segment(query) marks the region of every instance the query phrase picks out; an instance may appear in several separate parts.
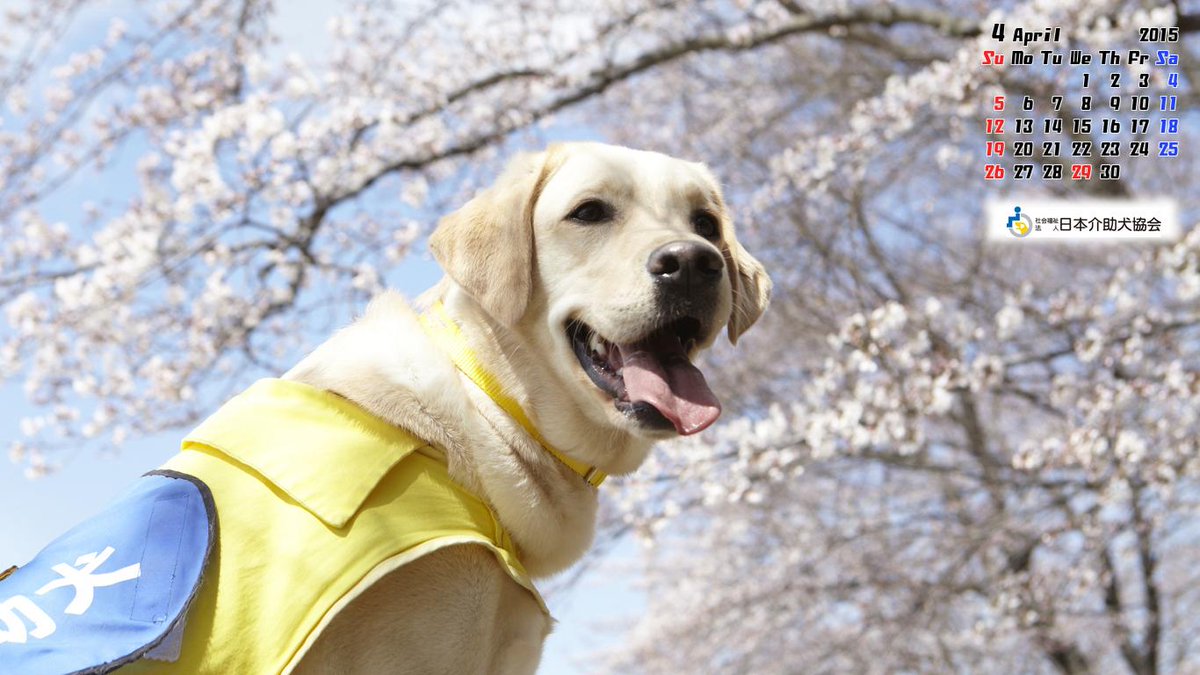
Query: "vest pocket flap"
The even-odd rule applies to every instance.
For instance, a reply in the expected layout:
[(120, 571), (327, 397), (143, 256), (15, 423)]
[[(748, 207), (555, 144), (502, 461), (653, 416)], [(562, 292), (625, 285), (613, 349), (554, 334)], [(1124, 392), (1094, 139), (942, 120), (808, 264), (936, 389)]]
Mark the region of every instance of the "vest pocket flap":
[(169, 636), (181, 634), (189, 607), (198, 590), (216, 535), (216, 515), (209, 489), (196, 478), (174, 472), (151, 472), (134, 483), (132, 488), (100, 514), (84, 522), (52, 542), (30, 562), (0, 582), (0, 673), (106, 673), (145, 656), (170, 661), (179, 656)]
[(183, 450), (194, 450), (198, 446), (211, 449), (255, 471), (263, 480), (280, 490), (330, 527), (340, 529), (347, 525), (382, 478), (414, 450), (427, 448), (425, 442), (377, 417), (340, 396), (293, 381), (264, 378), (228, 402), (185, 438)]

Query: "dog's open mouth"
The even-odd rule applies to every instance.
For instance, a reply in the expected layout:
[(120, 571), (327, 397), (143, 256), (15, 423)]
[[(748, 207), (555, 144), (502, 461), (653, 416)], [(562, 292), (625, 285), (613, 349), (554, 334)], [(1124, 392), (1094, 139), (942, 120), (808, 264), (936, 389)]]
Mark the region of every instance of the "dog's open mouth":
[(673, 321), (634, 342), (619, 345), (606, 340), (588, 325), (578, 320), (567, 323), (566, 331), (580, 365), (596, 386), (611, 396), (617, 409), (637, 419), (646, 426), (665, 428), (673, 427), (680, 435), (696, 434), (711, 425), (721, 415), (720, 403), (709, 387), (702, 372), (690, 362), (688, 355), (701, 333), (701, 322), (695, 318), (685, 317)]

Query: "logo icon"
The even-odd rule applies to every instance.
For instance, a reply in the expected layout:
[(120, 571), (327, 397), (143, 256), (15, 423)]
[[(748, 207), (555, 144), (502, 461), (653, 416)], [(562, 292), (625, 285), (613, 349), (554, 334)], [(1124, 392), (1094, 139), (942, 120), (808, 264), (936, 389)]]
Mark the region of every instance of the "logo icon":
[(1007, 218), (1007, 230), (1014, 236), (1020, 238), (1028, 236), (1033, 229), (1033, 220), (1026, 214), (1022, 214), (1021, 207), (1015, 206), (1013, 215)]

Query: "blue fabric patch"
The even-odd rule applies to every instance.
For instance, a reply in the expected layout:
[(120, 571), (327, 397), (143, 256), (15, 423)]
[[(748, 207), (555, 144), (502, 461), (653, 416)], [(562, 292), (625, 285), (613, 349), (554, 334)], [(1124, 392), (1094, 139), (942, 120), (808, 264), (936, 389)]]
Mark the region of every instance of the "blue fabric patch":
[(193, 477), (168, 471), (148, 473), (104, 512), (77, 526), (47, 546), (40, 554), (0, 583), (0, 673), (60, 675), (67, 673), (106, 673), (141, 657), (164, 640), (173, 628), (181, 628), (186, 610), (196, 593), (216, 534), (215, 512), (207, 487)]

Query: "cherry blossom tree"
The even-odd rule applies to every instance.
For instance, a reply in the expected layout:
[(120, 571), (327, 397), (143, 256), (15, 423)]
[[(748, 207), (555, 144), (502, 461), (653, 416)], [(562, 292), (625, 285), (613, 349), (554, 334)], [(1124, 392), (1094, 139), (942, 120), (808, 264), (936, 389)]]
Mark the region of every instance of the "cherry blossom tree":
[[(253, 378), (280, 372), (331, 328), (348, 319), (416, 251), (438, 215), (461, 201), (511, 150), (578, 133), (701, 159), (723, 177), (748, 247), (767, 263), (777, 286), (772, 309), (738, 349), (718, 349), (707, 366), (727, 402), (726, 422), (704, 437), (665, 445), (641, 471), (606, 491), (608, 536), (635, 531), (646, 543), (650, 606), (610, 665), (616, 672), (1186, 672), (1197, 669), (1200, 405), (1200, 243), (1194, 136), (1183, 130), (1184, 155), (1169, 162), (1125, 158), (1121, 180), (1034, 186), (1058, 195), (1172, 195), (1185, 222), (1181, 240), (1163, 246), (1001, 247), (983, 240), (980, 201), (1005, 190), (983, 185), (983, 124), (993, 96), (1069, 94), (1060, 118), (1075, 118), (1079, 83), (1050, 68), (981, 68), (992, 25), (1063, 28), (1073, 48), (1140, 49), (1136, 26), (1179, 26), (1184, 120), (1195, 120), (1200, 11), (1183, 3), (1064, 0), (1013, 2), (699, 1), (362, 2), (338, 7), (319, 49), (280, 42), (275, 29), (287, 3), (183, 0), (110, 9), (86, 0), (48, 0), (6, 6), (0, 50), (0, 380), (21, 384), (41, 412), (24, 420), (9, 455), (35, 475), (53, 466), (63, 447), (118, 445), (131, 436), (188, 426)], [(1128, 75), (1152, 74), (1154, 94), (1166, 87), (1160, 71), (1126, 63)]]

